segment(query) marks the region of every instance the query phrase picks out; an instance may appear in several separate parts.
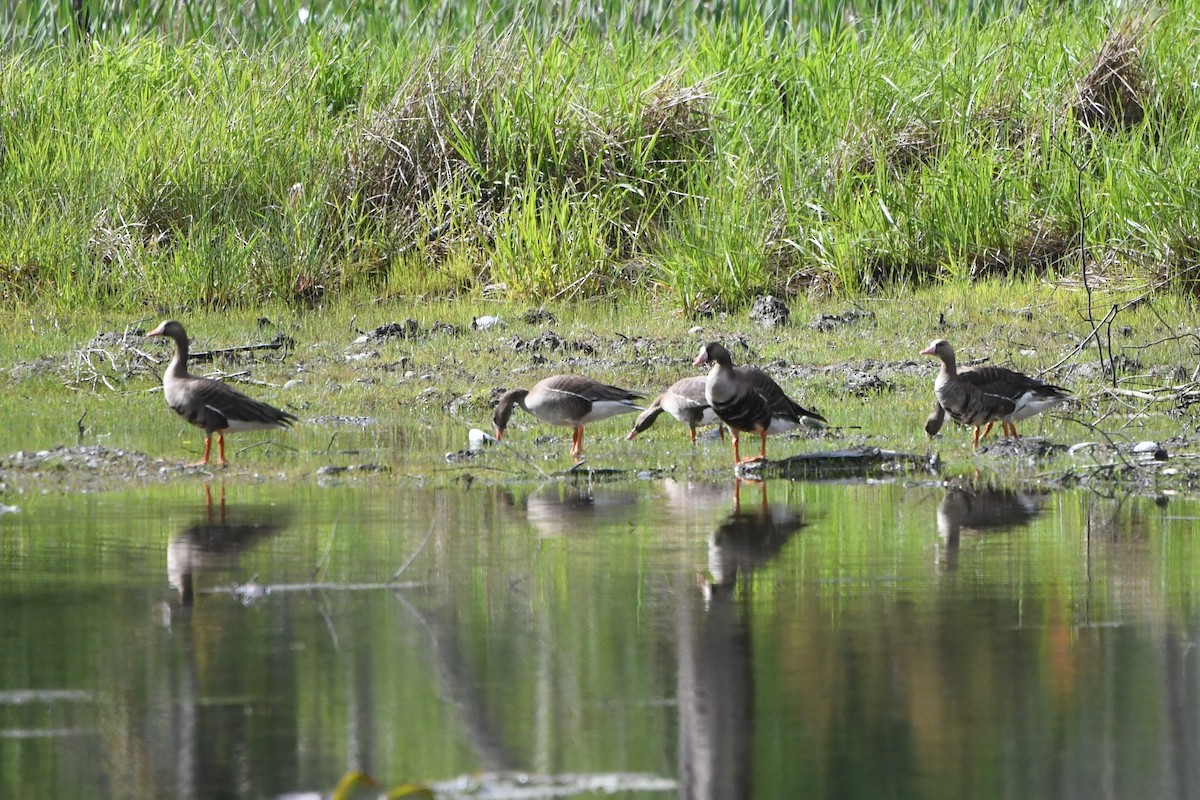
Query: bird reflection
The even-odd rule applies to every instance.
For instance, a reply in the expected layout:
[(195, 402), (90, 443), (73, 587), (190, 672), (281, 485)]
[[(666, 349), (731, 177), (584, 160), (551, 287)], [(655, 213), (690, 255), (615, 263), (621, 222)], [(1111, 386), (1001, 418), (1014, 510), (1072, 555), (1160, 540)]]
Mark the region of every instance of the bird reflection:
[(194, 576), (197, 571), (227, 568), (235, 563), (240, 553), (261, 539), (275, 535), (288, 526), (290, 515), (289, 509), (282, 507), (245, 506), (226, 507), (224, 484), (220, 486), (218, 503), (214, 509), (210, 485), (206, 482), (204, 514), (180, 532), (167, 546), (167, 569), (169, 584), (177, 591), (181, 607), (190, 607), (194, 601)]
[(738, 581), (748, 583), (754, 572), (768, 564), (804, 524), (804, 516), (791, 506), (769, 506), (765, 482), (758, 485), (759, 497), (742, 506), (740, 481), (734, 485), (733, 510), (711, 535), (709, 543), (709, 578), (703, 583), (704, 603), (681, 603), (678, 691), (680, 738), (680, 797), (689, 800), (740, 800), (752, 796), (754, 708), (753, 651), (751, 620), (754, 608), (749, 592), (734, 592)]
[(978, 533), (1009, 530), (1026, 525), (1039, 515), (1043, 499), (1041, 495), (1013, 489), (974, 488), (967, 486), (948, 486), (937, 510), (937, 524), (942, 546), (938, 561), (950, 570), (956, 567), (958, 550), (963, 531)]
[(540, 488), (525, 500), (526, 517), (541, 537), (549, 538), (592, 533), (600, 527), (635, 521), (638, 513), (639, 492), (630, 489), (612, 488), (587, 484), (552, 483)]
[(739, 575), (746, 578), (779, 554), (783, 547), (805, 524), (803, 516), (788, 505), (769, 507), (765, 481), (750, 481), (759, 487), (759, 499), (744, 509), (741, 502), (741, 486), (743, 480), (735, 480), (732, 512), (710, 537), (709, 550), (709, 580), (706, 592), (709, 598), (716, 592), (733, 590)]

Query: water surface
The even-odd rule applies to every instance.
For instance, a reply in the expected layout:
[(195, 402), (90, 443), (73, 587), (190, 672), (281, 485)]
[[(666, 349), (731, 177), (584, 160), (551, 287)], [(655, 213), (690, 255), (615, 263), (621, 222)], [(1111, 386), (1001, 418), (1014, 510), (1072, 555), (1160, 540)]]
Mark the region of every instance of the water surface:
[(389, 784), (500, 770), (542, 773), (639, 773), (671, 778), (676, 789), (625, 793), (626, 798), (1193, 797), (1200, 793), (1200, 690), (1195, 653), (1200, 552), (1191, 537), (1200, 504), (1125, 497), (946, 488), (933, 484), (742, 484), (667, 480), (592, 484), (584, 481), (439, 489), (198, 482), (97, 496), (21, 496), (19, 513), (0, 515), (0, 796), (96, 798), (269, 798), (300, 790), (327, 790), (350, 768), (364, 769)]

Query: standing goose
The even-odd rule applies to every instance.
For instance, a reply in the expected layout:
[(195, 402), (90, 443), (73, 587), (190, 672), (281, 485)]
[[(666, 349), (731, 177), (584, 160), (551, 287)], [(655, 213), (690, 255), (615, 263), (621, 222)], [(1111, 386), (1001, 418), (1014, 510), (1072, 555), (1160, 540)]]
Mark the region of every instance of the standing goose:
[[(709, 405), (705, 393), (705, 376), (693, 376), (678, 381), (671, 386), (644, 411), (638, 417), (627, 438), (631, 440), (652, 426), (660, 414), (665, 411), (682, 423), (689, 426), (692, 445), (696, 443), (696, 428), (701, 425), (714, 424), (721, 425), (720, 420)], [(724, 435), (723, 424), (720, 428), (722, 439)]]
[[(957, 422), (974, 427), (973, 449), (977, 449), (979, 441), (989, 433), (995, 421), (1001, 421), (1004, 435), (1019, 438), (1015, 423), (1057, 406), (1070, 398), (1069, 394), (1062, 388), (1002, 367), (984, 366), (957, 370), (954, 350), (947, 340), (941, 339), (932, 342), (921, 354), (939, 358), (942, 363), (935, 382), (935, 393), (938, 405)], [(936, 408), (926, 424), (926, 431), (933, 435), (941, 425), (941, 415)]]
[(298, 418), (291, 414), (251, 398), (220, 381), (191, 375), (187, 370), (189, 340), (182, 324), (174, 320), (166, 320), (150, 333), (149, 337), (166, 336), (175, 342), (175, 353), (163, 377), (164, 395), (169, 406), (184, 419), (205, 431), (204, 458), (194, 465), (203, 465), (209, 462), (212, 436), (215, 432), (218, 437), (219, 453), (218, 464), (224, 467), (227, 463), (224, 445), (224, 432), (231, 431), (261, 430), (290, 427)]
[(744, 463), (739, 454), (739, 432), (757, 432), (761, 438), (761, 454), (743, 460), (749, 462), (767, 458), (765, 452), (768, 433), (786, 432), (802, 425), (821, 426), (827, 421), (818, 413), (805, 409), (786, 395), (782, 388), (766, 373), (756, 368), (733, 366), (730, 352), (719, 343), (711, 342), (704, 346), (694, 361), (694, 365), (713, 364), (705, 383), (706, 398), (719, 419), (730, 427), (736, 464)]
[(518, 406), (545, 422), (574, 428), (570, 454), (577, 458), (582, 457), (582, 442), (585, 424), (617, 415), (641, 410), (634, 402), (643, 395), (577, 375), (556, 375), (542, 380), (529, 389), (513, 389), (501, 396), (494, 410), (493, 419), (496, 439), (501, 440), (514, 408)]

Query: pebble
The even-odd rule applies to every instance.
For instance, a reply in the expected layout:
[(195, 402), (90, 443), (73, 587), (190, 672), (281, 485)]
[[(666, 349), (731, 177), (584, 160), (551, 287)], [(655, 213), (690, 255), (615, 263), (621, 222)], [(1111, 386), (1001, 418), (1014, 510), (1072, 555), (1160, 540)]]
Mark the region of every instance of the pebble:
[(1152, 458), (1159, 461), (1167, 460), (1168, 456), (1167, 450), (1158, 443), (1153, 441), (1143, 441), (1135, 445), (1133, 449), (1134, 453)]
[(506, 323), (500, 317), (488, 315), (487, 316), (477, 317), (473, 319), (471, 328), (478, 331), (485, 331), (494, 328), (506, 328)]
[(482, 430), (477, 428), (471, 428), (468, 433), (469, 450), (474, 451), (478, 451), (491, 444), (497, 441), (494, 437)]

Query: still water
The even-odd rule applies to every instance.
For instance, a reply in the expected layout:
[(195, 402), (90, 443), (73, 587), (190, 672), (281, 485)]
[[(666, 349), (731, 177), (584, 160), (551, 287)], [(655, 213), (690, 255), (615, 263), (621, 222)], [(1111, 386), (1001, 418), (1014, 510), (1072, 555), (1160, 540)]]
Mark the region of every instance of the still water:
[(1200, 688), (1196, 654), (1200, 552), (1192, 541), (1200, 502), (950, 488), (931, 483), (741, 485), (667, 480), (593, 484), (581, 481), (442, 489), (188, 482), (127, 493), (19, 497), (20, 512), (0, 515), (0, 796), (52, 798), (272, 798), (302, 790), (329, 790), (347, 769), (363, 769), (389, 785), (505, 770), (554, 775), (627, 773), (669, 779), (665, 786), (618, 794), (637, 798), (1179, 798), (1200, 796)]

